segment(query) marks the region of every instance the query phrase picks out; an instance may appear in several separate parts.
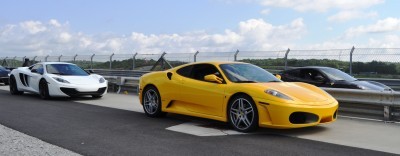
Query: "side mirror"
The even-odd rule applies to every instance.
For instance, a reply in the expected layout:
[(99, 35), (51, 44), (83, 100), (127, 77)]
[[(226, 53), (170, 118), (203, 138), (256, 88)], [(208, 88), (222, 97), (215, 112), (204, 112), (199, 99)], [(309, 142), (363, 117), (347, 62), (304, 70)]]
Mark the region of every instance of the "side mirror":
[(89, 69), (90, 70), (84, 70), (89, 74), (93, 74), (95, 72), (93, 70)]
[(31, 72), (34, 73), (38, 73), (37, 69), (32, 69)]
[(213, 74), (208, 75), (204, 76), (204, 80), (211, 82), (215, 82), (221, 84), (223, 83), (223, 79), (220, 78)]
[(277, 74), (275, 74), (275, 77), (280, 80), (281, 80), (281, 75)]

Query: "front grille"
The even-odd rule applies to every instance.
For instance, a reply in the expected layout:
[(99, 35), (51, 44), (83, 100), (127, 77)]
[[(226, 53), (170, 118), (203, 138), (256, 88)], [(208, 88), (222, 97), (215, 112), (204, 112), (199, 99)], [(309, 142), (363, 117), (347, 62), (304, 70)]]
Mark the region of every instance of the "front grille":
[(64, 93), (70, 96), (88, 95), (101, 95), (106, 92), (107, 87), (103, 87), (98, 89), (97, 91), (93, 92), (80, 92), (78, 91), (74, 88), (69, 88), (61, 87), (60, 90)]

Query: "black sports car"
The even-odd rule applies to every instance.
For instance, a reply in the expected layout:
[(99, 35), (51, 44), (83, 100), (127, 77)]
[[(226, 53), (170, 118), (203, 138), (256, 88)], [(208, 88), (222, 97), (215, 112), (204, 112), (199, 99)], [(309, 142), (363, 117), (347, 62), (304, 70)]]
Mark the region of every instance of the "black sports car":
[(337, 69), (328, 67), (310, 66), (312, 67), (302, 67), (286, 70), (280, 73), (283, 81), (294, 82), (303, 82), (311, 84), (320, 87), (342, 88), (357, 89), (370, 90), (389, 91), (393, 89), (381, 83), (373, 81), (361, 81)]
[(8, 85), (9, 83), (9, 78), (8, 74), (10, 73), (10, 70), (7, 69), (0, 65), (0, 83), (5, 83), (3, 84)]

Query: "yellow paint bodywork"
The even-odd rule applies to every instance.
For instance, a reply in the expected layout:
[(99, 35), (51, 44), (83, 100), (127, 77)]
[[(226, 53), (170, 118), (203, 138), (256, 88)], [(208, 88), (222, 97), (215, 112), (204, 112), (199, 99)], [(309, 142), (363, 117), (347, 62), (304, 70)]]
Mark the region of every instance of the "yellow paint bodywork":
[[(324, 91), (319, 88), (309, 84), (303, 83), (278, 82), (260, 83), (235, 83), (231, 82), (222, 74), (224, 80), (223, 84), (212, 82), (206, 82), (184, 77), (176, 73), (176, 70), (191, 64), (187, 64), (165, 71), (148, 73), (142, 76), (140, 80), (139, 95), (140, 102), (142, 103), (142, 93), (145, 87), (152, 85), (156, 87), (160, 94), (162, 102), (162, 111), (211, 119), (227, 122), (227, 110), (230, 98), (237, 94), (247, 94), (252, 98), (257, 108), (259, 117), (259, 127), (284, 128), (294, 128), (312, 126), (322, 123), (327, 123), (335, 121), (338, 107), (338, 103), (334, 98)], [(289, 116), (294, 112), (302, 112), (311, 113), (318, 116), (318, 122), (303, 124), (292, 124), (289, 120)], [(281, 92), (294, 100), (287, 100), (273, 96), (264, 92), (268, 89), (272, 89)], [(223, 71), (219, 68), (219, 64), (232, 63), (234, 62), (201, 62), (215, 65), (219, 71)], [(172, 73), (171, 79), (167, 78), (167, 73)]]

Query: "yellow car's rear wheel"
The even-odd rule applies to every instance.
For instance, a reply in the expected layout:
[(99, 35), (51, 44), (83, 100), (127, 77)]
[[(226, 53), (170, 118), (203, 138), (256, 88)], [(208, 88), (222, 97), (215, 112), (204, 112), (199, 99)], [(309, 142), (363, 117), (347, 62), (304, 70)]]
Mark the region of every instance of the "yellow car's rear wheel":
[(238, 131), (243, 132), (249, 132), (255, 130), (258, 126), (258, 112), (253, 100), (249, 96), (245, 95), (237, 95), (237, 96), (233, 98), (230, 102), (228, 109), (228, 113), (229, 122), (232, 127)]
[(158, 117), (165, 116), (166, 113), (161, 111), (161, 97), (156, 87), (152, 86), (147, 86), (149, 87), (146, 87), (142, 94), (143, 102), (143, 108), (146, 115), (150, 117)]

